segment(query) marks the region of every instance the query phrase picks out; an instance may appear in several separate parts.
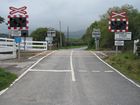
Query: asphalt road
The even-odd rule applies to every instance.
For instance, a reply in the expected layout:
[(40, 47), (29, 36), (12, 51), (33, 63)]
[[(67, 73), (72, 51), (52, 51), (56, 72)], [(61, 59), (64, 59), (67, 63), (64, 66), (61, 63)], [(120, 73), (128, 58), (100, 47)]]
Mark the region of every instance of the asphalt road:
[(0, 97), (0, 105), (140, 105), (140, 88), (139, 88), (124, 78), (116, 72), (102, 62), (93, 54), (88, 51), (75, 49), (73, 50), (60, 50), (55, 52), (42, 60), (33, 67), (18, 81), (3, 94)]

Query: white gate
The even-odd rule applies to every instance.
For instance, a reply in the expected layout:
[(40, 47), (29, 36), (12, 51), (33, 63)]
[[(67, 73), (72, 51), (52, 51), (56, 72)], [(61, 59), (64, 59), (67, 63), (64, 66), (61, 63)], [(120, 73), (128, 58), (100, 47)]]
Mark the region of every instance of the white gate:
[(42, 51), (47, 50), (47, 46), (48, 46), (46, 41), (24, 41), (26, 42), (22, 42), (21, 45), (21, 50), (25, 50), (24, 49), (28, 51)]
[(14, 39), (4, 38), (0, 38), (0, 60), (8, 59), (15, 58), (16, 58), (16, 45), (14, 41)]
[[(15, 58), (16, 58), (16, 53), (18, 44), (15, 43), (14, 39), (4, 38), (0, 38), (0, 60)], [(42, 51), (47, 50), (47, 47), (48, 45), (46, 41), (25, 41), (25, 43), (23, 42), (21, 42), (20, 47), (21, 50), (32, 51)]]

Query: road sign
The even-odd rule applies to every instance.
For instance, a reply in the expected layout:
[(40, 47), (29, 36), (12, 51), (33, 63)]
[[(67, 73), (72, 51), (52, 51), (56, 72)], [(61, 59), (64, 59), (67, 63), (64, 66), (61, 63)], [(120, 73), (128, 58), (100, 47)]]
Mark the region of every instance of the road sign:
[(108, 28), (110, 32), (128, 32), (128, 23), (129, 25), (128, 19), (126, 15), (126, 12), (122, 12), (118, 13), (114, 12), (111, 12), (111, 15), (109, 21), (109, 27)]
[(24, 30), (24, 29), (28, 30), (28, 26), (27, 26), (29, 22), (27, 19), (28, 17), (28, 15), (23, 16), (25, 15), (21, 16), (23, 15), (18, 16), (14, 15), (15, 16), (10, 16), (9, 14), (8, 19), (9, 17), (8, 24), (8, 29), (11, 30), (9, 29), (18, 30), (16, 29), (20, 30)]
[(21, 37), (15, 36), (17, 37), (14, 37), (16, 43), (21, 43)]
[(115, 41), (115, 46), (124, 46), (124, 41)]
[(10, 30), (10, 35), (13, 36), (21, 36), (21, 31), (19, 30)]
[(13, 7), (9, 7), (10, 10), (12, 10), (8, 13), (11, 15), (18, 13), (26, 15), (24, 14), (28, 14), (27, 13), (25, 10), (28, 8), (25, 6), (24, 7), (18, 8)]
[(56, 31), (52, 30), (48, 30), (47, 32), (47, 36), (50, 37), (55, 37), (56, 35)]
[(109, 27), (108, 27), (110, 32), (128, 32), (128, 23), (129, 25), (128, 20), (127, 18), (120, 18), (122, 19), (118, 18), (111, 18), (109, 21)]
[(21, 36), (23, 37), (27, 37), (28, 35), (28, 30), (21, 30)]
[(9, 7), (10, 11), (8, 17), (8, 30), (28, 30), (29, 27), (28, 26), (29, 21), (26, 19), (30, 16), (27, 15), (27, 10), (26, 12), (27, 7), (25, 5), (24, 7), (18, 8), (13, 7)]
[(46, 37), (45, 39), (50, 45), (53, 41), (53, 37)]
[(100, 29), (93, 29), (92, 36), (94, 38), (100, 38), (101, 34)]
[(101, 36), (101, 32), (95, 31), (93, 32), (92, 33), (92, 37), (95, 38), (95, 37), (98, 38)]
[(116, 17), (120, 16), (118, 17), (124, 17), (122, 18), (126, 17), (126, 12), (125, 11), (118, 13), (114, 11), (110, 12), (112, 13), (111, 16), (112, 18)]
[(131, 40), (132, 33), (130, 32), (116, 32), (115, 35), (115, 40)]

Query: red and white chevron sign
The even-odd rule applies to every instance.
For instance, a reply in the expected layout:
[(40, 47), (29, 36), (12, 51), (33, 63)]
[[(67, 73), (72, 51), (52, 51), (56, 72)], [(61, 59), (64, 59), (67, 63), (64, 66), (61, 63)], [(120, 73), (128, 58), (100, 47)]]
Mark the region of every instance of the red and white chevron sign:
[(112, 12), (111, 17), (112, 18), (120, 16), (120, 17), (125, 18), (126, 16), (126, 12), (119, 12), (121, 13)]
[(10, 10), (12, 10), (8, 13), (11, 15), (18, 13), (26, 15), (24, 14), (28, 14), (27, 13), (25, 10), (28, 8), (25, 6), (24, 7), (18, 8), (13, 7), (9, 7)]

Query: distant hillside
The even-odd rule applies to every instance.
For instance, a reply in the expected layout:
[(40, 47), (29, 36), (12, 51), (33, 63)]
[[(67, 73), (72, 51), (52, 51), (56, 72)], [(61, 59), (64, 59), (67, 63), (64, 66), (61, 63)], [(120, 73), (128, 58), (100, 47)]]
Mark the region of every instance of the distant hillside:
[[(78, 30), (80, 31), (70, 32), (69, 33), (69, 38), (81, 38), (85, 32), (85, 30)], [(67, 37), (67, 33), (65, 33), (66, 38)]]

